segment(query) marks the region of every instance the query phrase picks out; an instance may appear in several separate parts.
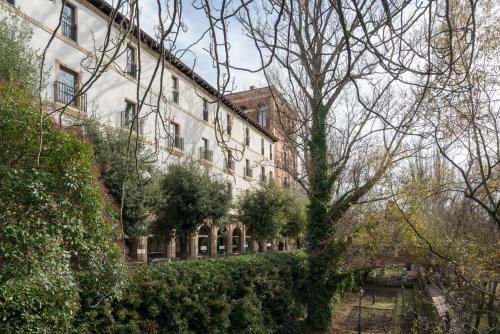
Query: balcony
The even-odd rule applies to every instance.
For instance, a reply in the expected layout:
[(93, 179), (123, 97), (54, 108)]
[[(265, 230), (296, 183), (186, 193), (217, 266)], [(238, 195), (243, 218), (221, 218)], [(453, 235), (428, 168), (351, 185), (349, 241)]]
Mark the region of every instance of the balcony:
[(244, 176), (248, 178), (253, 178), (253, 170), (252, 168), (244, 167)]
[(204, 147), (200, 147), (199, 150), (199, 155), (200, 159), (205, 160), (211, 162), (213, 161), (213, 151), (208, 149)]
[(167, 136), (167, 145), (170, 149), (174, 148), (180, 150), (180, 151), (184, 151), (184, 138), (178, 136), (174, 136), (174, 137), (169, 136), (168, 138)]
[(226, 170), (230, 171), (234, 171), (235, 169), (235, 161), (231, 159), (226, 159), (225, 162), (225, 166)]
[(62, 103), (71, 107), (78, 109), (83, 112), (87, 112), (87, 96), (85, 93), (81, 93), (76, 96), (78, 90), (74, 87), (70, 86), (58, 81), (54, 81), (54, 101), (57, 102)]

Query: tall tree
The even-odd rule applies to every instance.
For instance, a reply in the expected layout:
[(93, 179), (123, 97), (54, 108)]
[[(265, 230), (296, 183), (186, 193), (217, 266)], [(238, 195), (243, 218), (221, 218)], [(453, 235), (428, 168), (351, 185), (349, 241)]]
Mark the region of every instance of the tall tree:
[(291, 204), (286, 202), (286, 198), (282, 189), (277, 186), (272, 180), (268, 182), (261, 182), (258, 187), (244, 192), (238, 202), (238, 217), (241, 222), (247, 226), (249, 232), (254, 239), (258, 241), (261, 252), (266, 240), (277, 238), (285, 224), (287, 219), (286, 212), (286, 205)]
[[(335, 238), (342, 218), (348, 210), (370, 192), (388, 169), (408, 153), (404, 145), (404, 138), (413, 129), (426, 89), (425, 85), (416, 88), (408, 82), (431, 75), (431, 60), (426, 56), (425, 34), (416, 34), (419, 30), (426, 31), (426, 24), (421, 18), (425, 15), (433, 15), (431, 2), (424, 2), (419, 6), (412, 6), (409, 1), (321, 1), (274, 0), (257, 2), (253, 8), (248, 8), (240, 20), (257, 47), (268, 82), (287, 99), (298, 114), (291, 119), (295, 125), (287, 139), (303, 152), (301, 165), (305, 167), (298, 180), (308, 192), (308, 251), (310, 255), (310, 297), (308, 317), (312, 327), (325, 328), (330, 325), (332, 313), (331, 304), (339, 260), (348, 244)], [(278, 112), (275, 121), (285, 123), (290, 114)]]
[(221, 178), (209, 174), (208, 170), (202, 168), (193, 162), (182, 164), (176, 164), (169, 166), (167, 171), (163, 176), (161, 182), (162, 201), (157, 210), (157, 220), (154, 228), (162, 235), (178, 233), (180, 245), (181, 259), (186, 259), (188, 255), (189, 238), (196, 228), (210, 221), (216, 225), (227, 214), (231, 206), (231, 186)]

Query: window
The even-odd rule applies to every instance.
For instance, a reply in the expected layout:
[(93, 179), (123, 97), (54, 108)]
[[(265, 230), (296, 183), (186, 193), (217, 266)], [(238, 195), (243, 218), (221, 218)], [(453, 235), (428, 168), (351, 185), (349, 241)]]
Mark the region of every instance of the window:
[(170, 148), (176, 148), (180, 150), (184, 150), (184, 140), (180, 135), (180, 129), (179, 124), (178, 124), (174, 122), (170, 122), (169, 127), (169, 131), (167, 135), (167, 146)]
[(208, 121), (209, 116), (208, 115), (208, 101), (205, 99), (203, 99), (203, 119), (204, 121)]
[(262, 127), (266, 128), (267, 126), (267, 108), (265, 107), (261, 107), (258, 114), (258, 124)]
[(261, 140), (261, 154), (264, 155), (265, 153), (264, 143), (264, 139), (262, 137)]
[(11, 5), (15, 5), (15, 0), (7, 0), (7, 2), (11, 4)]
[(232, 123), (231, 118), (229, 114), (226, 115), (227, 132), (228, 135), (231, 135), (232, 129)]
[(235, 162), (233, 158), (232, 152), (231, 150), (227, 150), (227, 155), (228, 157), (226, 161), (226, 169), (232, 171), (236, 170), (235, 169)]
[(245, 161), (244, 176), (249, 177), (253, 177), (253, 170), (252, 170), (250, 165), (250, 161), (251, 160), (247, 159)]
[(272, 148), (272, 144), (270, 144), (269, 147), (269, 159), (271, 160), (273, 159)]
[(284, 178), (284, 182), (283, 184), (284, 188), (289, 189), (290, 187), (289, 179), (288, 176), (285, 176)]
[(248, 128), (246, 128), (245, 135), (245, 142), (246, 146), (249, 146), (250, 144), (250, 132)]
[(138, 134), (142, 136), (144, 131), (144, 119), (138, 119), (136, 105), (134, 102), (126, 101), (125, 109), (122, 113), (121, 118), (121, 127), (125, 129), (129, 129), (132, 127), (133, 131), (137, 131)]
[(264, 182), (266, 181), (266, 176), (265, 167), (263, 166), (261, 166), (261, 181)]
[(172, 77), (172, 101), (175, 103), (179, 103), (179, 82), (177, 77), (173, 76)]
[(62, 34), (67, 37), (73, 40), (73, 41), (77, 41), (77, 37), (76, 12), (75, 7), (69, 4), (70, 3), (65, 3), (63, 11), (62, 19), (61, 24)]
[(128, 45), (126, 54), (127, 60), (126, 68), (125, 72), (135, 78), (136, 76), (137, 71), (136, 58), (135, 48), (131, 46), (129, 46)]
[(273, 178), (273, 172), (271, 171), (269, 171), (269, 179), (272, 180)]
[(205, 160), (212, 162), (213, 158), (213, 153), (210, 149), (209, 151), (209, 143), (208, 139), (204, 138), (202, 138), (202, 147), (200, 147), (200, 159)]
[(60, 67), (59, 72), (59, 81), (54, 82), (54, 100), (57, 102), (63, 103), (67, 105), (81, 110), (86, 112), (86, 94), (78, 94), (78, 74), (64, 67)]

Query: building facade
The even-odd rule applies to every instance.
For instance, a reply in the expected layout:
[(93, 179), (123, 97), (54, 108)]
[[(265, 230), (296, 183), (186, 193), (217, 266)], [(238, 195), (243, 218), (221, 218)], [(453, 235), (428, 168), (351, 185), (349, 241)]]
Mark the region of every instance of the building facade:
[[(1, 0), (6, 4), (0, 8), (13, 12), (33, 29), (32, 48), (41, 50), (45, 48), (59, 22), (59, 15), (62, 9), (62, 21), (46, 53), (45, 64), (48, 85), (42, 93), (52, 111), (65, 106), (65, 123), (92, 117), (105, 126), (128, 129), (132, 128), (142, 137), (143, 141), (158, 152), (158, 163), (161, 168), (167, 168), (170, 163), (190, 159), (200, 160), (214, 171), (223, 173), (232, 184), (234, 196), (254, 185), (261, 179), (276, 176), (274, 165), (277, 137), (266, 127), (261, 125), (228, 99), (220, 95), (218, 91), (185, 64), (170, 53), (165, 56), (162, 75), (155, 75), (155, 67), (160, 56), (158, 43), (144, 32), (131, 29), (130, 33), (124, 34), (125, 20), (120, 14), (115, 17), (110, 34), (106, 34), (113, 8), (104, 0), (67, 0), (64, 9), (61, 1)], [(230, 225), (224, 232), (206, 224), (193, 234), (189, 245), (192, 258), (245, 252), (255, 250), (257, 246), (242, 224)], [(133, 259), (144, 262), (156, 257), (175, 258), (180, 250), (174, 239), (143, 238), (138, 244), (130, 245), (130, 254)], [(121, 44), (115, 60), (96, 79), (94, 70), (99, 54), (110, 40), (118, 41), (123, 35), (126, 41)], [(138, 113), (138, 96), (145, 96), (145, 103)], [(278, 249), (278, 243), (269, 242), (269, 248)], [(114, 52), (119, 48), (115, 45), (105, 52)], [(155, 78), (150, 87), (148, 85), (150, 78)]]
[[(269, 162), (273, 164), (275, 172), (273, 177), (277, 184), (288, 189), (296, 189), (296, 184), (295, 180), (297, 168), (297, 154), (296, 129), (295, 125), (296, 113), (286, 102), (276, 90), (271, 87), (266, 87), (256, 88), (251, 86), (249, 90), (243, 91), (228, 95), (228, 99), (244, 111), (248, 117), (273, 134), (279, 140), (271, 147), (269, 147)], [(264, 150), (265, 143), (261, 143), (261, 149)]]

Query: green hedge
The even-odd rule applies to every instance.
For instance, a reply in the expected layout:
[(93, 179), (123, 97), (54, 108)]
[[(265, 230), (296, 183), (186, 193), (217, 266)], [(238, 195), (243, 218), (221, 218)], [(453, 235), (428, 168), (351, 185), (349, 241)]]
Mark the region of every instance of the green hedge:
[[(139, 268), (132, 273), (130, 285), (124, 299), (115, 309), (115, 318), (118, 322), (114, 327), (114, 333), (141, 333), (148, 328), (156, 328), (159, 333), (300, 333), (306, 316), (307, 304), (307, 255), (301, 251), (287, 253), (272, 253), (196, 261), (187, 261), (168, 263), (162, 263), (147, 267)], [(338, 293), (352, 288), (356, 282), (352, 275), (344, 275), (338, 279)]]

